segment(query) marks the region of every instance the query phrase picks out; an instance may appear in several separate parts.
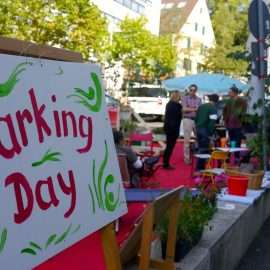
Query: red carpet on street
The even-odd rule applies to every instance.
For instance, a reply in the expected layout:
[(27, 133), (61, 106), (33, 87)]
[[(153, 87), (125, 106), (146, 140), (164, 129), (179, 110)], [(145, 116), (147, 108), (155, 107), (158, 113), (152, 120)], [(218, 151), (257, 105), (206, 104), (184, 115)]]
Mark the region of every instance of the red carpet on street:
[[(83, 270), (87, 269), (100, 270), (106, 270), (100, 236), (98, 232), (96, 232), (62, 252), (36, 268), (33, 270), (57, 270), (61, 269), (66, 270)], [(149, 180), (153, 182), (157, 181), (161, 184), (159, 188), (174, 188), (183, 185), (191, 187), (193, 184), (191, 177), (191, 166), (185, 165), (183, 159), (183, 143), (178, 142), (174, 149), (171, 160), (171, 165), (177, 167), (173, 170), (165, 170), (161, 167), (156, 171), (154, 176)], [(133, 229), (134, 225), (147, 205), (144, 203), (128, 203), (128, 213), (119, 220), (119, 231), (117, 235), (117, 239), (120, 246), (128, 237), (130, 233)]]

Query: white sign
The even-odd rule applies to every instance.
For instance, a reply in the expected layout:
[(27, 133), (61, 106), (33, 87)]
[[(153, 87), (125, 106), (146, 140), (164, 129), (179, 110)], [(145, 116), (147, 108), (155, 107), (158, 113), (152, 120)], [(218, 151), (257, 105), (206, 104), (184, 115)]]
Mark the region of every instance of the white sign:
[(45, 60), (0, 54), (0, 210), (0, 269), (21, 270), (32, 268), (124, 214), (127, 210), (111, 129), (107, 115), (104, 94), (101, 84), (99, 68), (95, 65)]

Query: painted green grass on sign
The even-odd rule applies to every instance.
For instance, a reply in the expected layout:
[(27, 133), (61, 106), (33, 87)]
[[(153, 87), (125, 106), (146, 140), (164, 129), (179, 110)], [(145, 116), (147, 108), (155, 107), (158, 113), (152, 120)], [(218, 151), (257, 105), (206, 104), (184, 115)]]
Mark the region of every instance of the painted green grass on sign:
[(6, 228), (4, 228), (1, 234), (0, 241), (0, 254), (2, 253), (5, 247), (5, 246), (7, 239), (8, 232)]
[(21, 254), (32, 255), (34, 256), (38, 254), (38, 252), (40, 252), (47, 249), (49, 246), (53, 245), (57, 245), (61, 243), (66, 240), (67, 237), (76, 233), (80, 230), (81, 226), (82, 225), (77, 225), (72, 231), (72, 224), (70, 224), (66, 230), (61, 234), (59, 236), (56, 234), (51, 234), (48, 238), (44, 246), (44, 248), (40, 245), (35, 242), (31, 241), (29, 242), (29, 246), (21, 250)]
[(33, 163), (32, 162), (32, 167), (37, 167), (42, 165), (47, 162), (54, 162), (61, 161), (61, 159), (59, 158), (62, 154), (59, 152), (51, 152), (50, 148), (49, 150), (46, 151), (46, 152), (41, 159), (42, 160), (37, 161)]
[[(104, 157), (98, 170), (98, 176), (96, 179), (96, 162), (97, 161), (93, 160), (92, 171), (92, 182), (94, 187), (92, 189), (90, 183), (88, 186), (90, 194), (92, 206), (92, 212), (95, 213), (96, 201), (99, 208), (105, 211), (112, 212), (116, 210), (120, 205), (119, 203), (120, 199), (120, 182), (118, 184), (117, 193), (116, 197), (114, 192), (109, 191), (109, 186), (114, 186), (117, 182), (116, 183), (115, 178), (112, 174), (106, 175), (108, 176), (104, 175), (105, 169), (107, 166), (109, 154), (107, 142), (106, 139), (104, 143), (105, 145), (105, 150)], [(93, 191), (94, 188), (94, 192)]]
[[(72, 97), (77, 98), (75, 102), (80, 104), (87, 108), (89, 111), (94, 112), (99, 112), (101, 108), (102, 102), (102, 88), (101, 83), (96, 73), (91, 73), (91, 78), (94, 84), (95, 88), (89, 86), (88, 89), (82, 89), (78, 87), (74, 88), (75, 92), (75, 93), (68, 96), (66, 97), (68, 98)], [(95, 101), (93, 105), (92, 102)]]
[(18, 77), (20, 74), (26, 70), (26, 66), (28, 65), (32, 65), (32, 63), (30, 62), (23, 62), (19, 64), (18, 64), (11, 73), (6, 81), (2, 83), (0, 83), (0, 97), (5, 97), (11, 94), (11, 93), (14, 89), (16, 85), (19, 81), (20, 80)]

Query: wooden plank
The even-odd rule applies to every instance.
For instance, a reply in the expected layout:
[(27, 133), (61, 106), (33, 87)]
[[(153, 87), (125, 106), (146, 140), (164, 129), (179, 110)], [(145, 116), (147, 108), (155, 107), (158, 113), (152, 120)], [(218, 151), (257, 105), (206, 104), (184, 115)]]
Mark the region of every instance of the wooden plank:
[(159, 260), (151, 260), (150, 263), (151, 268), (161, 270), (175, 270), (176, 268), (175, 264), (174, 262), (170, 262)]
[(179, 214), (180, 206), (180, 200), (176, 200), (174, 204), (172, 204), (169, 210), (169, 218), (168, 235), (166, 251), (166, 257), (165, 259), (167, 262), (174, 263), (175, 247), (176, 238), (177, 230), (177, 223)]
[(141, 246), (139, 256), (140, 257), (139, 264), (139, 270), (148, 270), (149, 268), (150, 262), (151, 244), (153, 235), (154, 215), (154, 209), (153, 204), (148, 210), (144, 217), (143, 222), (142, 231), (142, 235)]
[(48, 46), (46, 45), (40, 45), (30, 42), (4, 37), (0, 37), (0, 53), (10, 54), (14, 55), (18, 55), (34, 57), (47, 59), (56, 60), (75, 62), (83, 62), (82, 56), (80, 53), (67, 50)]
[[(144, 233), (143, 228), (144, 218), (148, 219), (147, 212), (153, 207), (154, 211), (153, 224), (156, 224), (165, 213), (169, 209), (173, 206), (175, 207), (175, 203), (179, 201), (180, 191), (184, 188), (181, 186), (166, 193), (162, 195), (157, 198), (150, 204), (148, 206), (145, 210), (141, 216), (138, 223), (136, 224), (134, 229), (126, 241), (121, 248), (120, 252), (121, 258), (122, 263), (124, 264), (131, 260), (131, 259), (136, 257), (140, 250), (140, 258), (144, 257), (143, 252), (146, 252), (146, 257), (148, 253), (148, 247), (144, 249), (141, 247), (143, 236), (149, 232)], [(172, 237), (171, 244), (175, 244), (175, 239)], [(150, 258), (144, 261), (149, 263), (148, 268), (150, 264)], [(170, 262), (166, 261), (166, 265), (170, 265)], [(170, 233), (174, 234), (174, 230)], [(174, 269), (172, 268), (168, 268), (168, 270)], [(178, 211), (177, 207), (175, 210)], [(143, 269), (148, 269), (147, 267)], [(144, 221), (147, 222), (149, 221)], [(151, 235), (152, 237), (152, 232)]]
[(113, 223), (112, 223), (100, 229), (103, 246), (103, 248), (106, 264), (106, 269), (109, 270), (121, 270), (122, 268), (120, 258), (118, 243), (117, 242)]
[(138, 217), (138, 221), (135, 225), (134, 223), (134, 228), (132, 232), (130, 234), (128, 238), (123, 244), (120, 249), (120, 255), (122, 264), (126, 264), (127, 263), (132, 259), (136, 257), (140, 248), (142, 233), (143, 218), (144, 216), (146, 212), (147, 214), (148, 209), (152, 207), (151, 203), (143, 212), (139, 218)]

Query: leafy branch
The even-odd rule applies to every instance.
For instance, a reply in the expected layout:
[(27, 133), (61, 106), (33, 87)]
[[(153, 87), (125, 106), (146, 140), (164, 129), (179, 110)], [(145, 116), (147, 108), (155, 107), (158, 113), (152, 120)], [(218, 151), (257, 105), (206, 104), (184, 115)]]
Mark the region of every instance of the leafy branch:
[(42, 159), (33, 163), (32, 162), (32, 167), (35, 167), (40, 166), (47, 162), (51, 161), (56, 162), (56, 161), (60, 161), (62, 160), (58, 157), (62, 155), (60, 152), (51, 152), (50, 148), (43, 156)]

